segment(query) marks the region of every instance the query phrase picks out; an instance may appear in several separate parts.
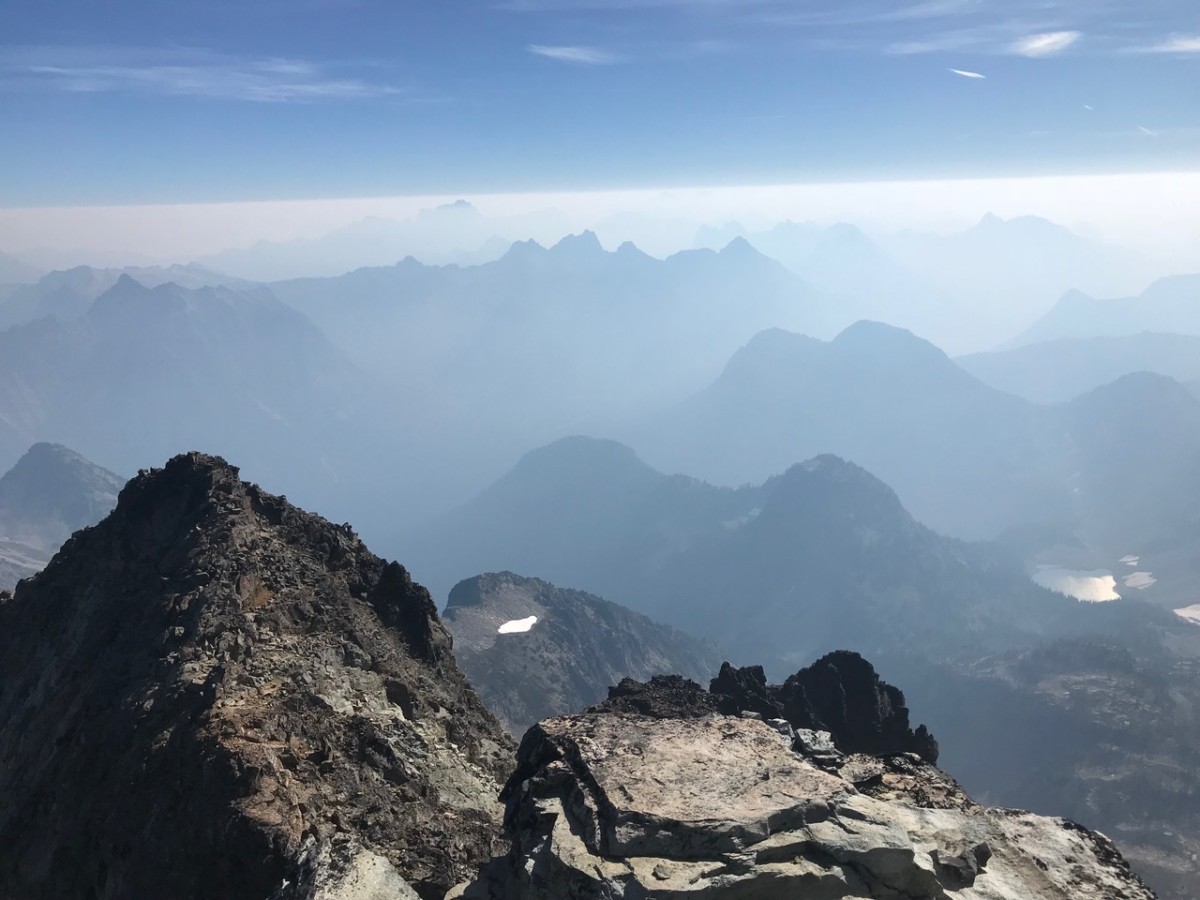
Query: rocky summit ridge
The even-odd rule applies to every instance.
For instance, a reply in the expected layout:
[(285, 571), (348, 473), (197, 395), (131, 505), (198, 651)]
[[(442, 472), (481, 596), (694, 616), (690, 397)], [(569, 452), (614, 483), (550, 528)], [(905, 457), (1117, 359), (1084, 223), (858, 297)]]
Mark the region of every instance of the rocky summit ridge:
[[(809, 732), (784, 719), (765, 720), (757, 709), (724, 716), (716, 709), (749, 697), (743, 686), (759, 687), (756, 671), (725, 669), (710, 694), (691, 681), (668, 677), (617, 686), (608, 701), (580, 715), (551, 718), (530, 729), (521, 743), (517, 769), (505, 788), (508, 854), (492, 862), (476, 881), (451, 893), (462, 900), (601, 900), (605, 898), (803, 900), (955, 898), (965, 900), (1147, 900), (1152, 896), (1105, 837), (1067, 821), (978, 805), (949, 777), (915, 753), (896, 752), (880, 756), (837, 748), (828, 732)], [(906, 717), (855, 705), (860, 726), (843, 732), (842, 748), (852, 747), (862, 734), (885, 733)], [(838, 662), (825, 660), (811, 671), (837, 694)]]
[(511, 764), (511, 743), (460, 673), (431, 598), (400, 565), (373, 556), (347, 526), (337, 526), (239, 480), (237, 469), (218, 458), (191, 453), (138, 476), (122, 490), (117, 507), (104, 521), (73, 536), (45, 570), (0, 602), (0, 898), (125, 898), (160, 897), (266, 900), (402, 897), (439, 898), (492, 854), (499, 824), (498, 789)]

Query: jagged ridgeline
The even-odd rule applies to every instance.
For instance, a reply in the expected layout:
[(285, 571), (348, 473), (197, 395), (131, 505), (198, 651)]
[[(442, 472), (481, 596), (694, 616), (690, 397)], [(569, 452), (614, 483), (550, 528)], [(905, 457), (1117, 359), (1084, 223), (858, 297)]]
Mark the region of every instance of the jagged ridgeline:
[(0, 605), (0, 898), (254, 898), (308, 896), (440, 897), (491, 855), (499, 821), (498, 791), (511, 766), (511, 743), (460, 673), (431, 598), (400, 566), (375, 557), (352, 533), (240, 481), (237, 469), (216, 458), (191, 453), (130, 481), (108, 519), (73, 536), (45, 570)]

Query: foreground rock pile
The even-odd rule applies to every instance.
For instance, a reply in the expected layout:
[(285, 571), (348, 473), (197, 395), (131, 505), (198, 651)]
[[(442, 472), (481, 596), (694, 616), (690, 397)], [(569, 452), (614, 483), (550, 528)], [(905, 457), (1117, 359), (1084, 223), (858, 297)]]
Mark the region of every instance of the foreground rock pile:
[(827, 732), (796, 738), (785, 720), (763, 721), (755, 710), (735, 717), (712, 712), (723, 700), (679, 679), (658, 679), (648, 685), (621, 685), (611, 701), (581, 715), (550, 719), (529, 730), (521, 745), (517, 769), (506, 789), (509, 854), (493, 862), (476, 881), (451, 894), (468, 900), (562, 900), (566, 898), (740, 898), (794, 900), (957, 898), (964, 900), (1141, 900), (1152, 897), (1106, 838), (1066, 821), (978, 806), (947, 776), (912, 752), (882, 757), (836, 750)]
[(0, 898), (177, 898), (234, 900), (441, 897), (497, 851), (501, 810), (496, 798), (511, 765), (511, 743), (459, 672), (430, 596), (399, 565), (374, 557), (346, 526), (336, 526), (240, 481), (237, 470), (219, 459), (192, 453), (136, 478), (122, 491), (117, 509), (101, 524), (76, 534), (43, 572), (0, 603)]

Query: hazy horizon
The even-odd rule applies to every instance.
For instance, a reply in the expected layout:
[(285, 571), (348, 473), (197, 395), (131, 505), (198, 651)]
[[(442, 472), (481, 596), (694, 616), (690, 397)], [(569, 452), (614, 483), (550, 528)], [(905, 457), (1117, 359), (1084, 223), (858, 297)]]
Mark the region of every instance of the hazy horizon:
[[(111, 267), (189, 262), (227, 250), (253, 248), (256, 244), (312, 240), (371, 219), (406, 222), (431, 209), (465, 200), (486, 217), (515, 219), (501, 238), (551, 243), (568, 234), (593, 229), (610, 251), (626, 240), (659, 257), (695, 246), (696, 229), (737, 222), (749, 231), (766, 229), (781, 222), (851, 223), (877, 234), (914, 230), (944, 234), (971, 228), (989, 213), (1007, 219), (1035, 215), (1102, 242), (1123, 245), (1177, 271), (1200, 270), (1200, 221), (1190, 212), (1200, 205), (1200, 171), (922, 180), (807, 183), (597, 191), (427, 195), (206, 203), (91, 206), (0, 207), (0, 249), (48, 269), (80, 264)], [(409, 251), (397, 245), (395, 262)]]

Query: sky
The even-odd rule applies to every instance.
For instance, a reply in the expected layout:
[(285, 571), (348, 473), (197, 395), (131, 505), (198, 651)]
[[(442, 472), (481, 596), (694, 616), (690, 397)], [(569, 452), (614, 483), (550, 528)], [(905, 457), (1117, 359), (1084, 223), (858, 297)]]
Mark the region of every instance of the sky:
[(826, 183), (1200, 170), (1200, 6), (1193, 0), (473, 0), (195, 0), (7, 0), (0, 43), (0, 207), (17, 208), (237, 202), (414, 195), (465, 195), (800, 183)]

